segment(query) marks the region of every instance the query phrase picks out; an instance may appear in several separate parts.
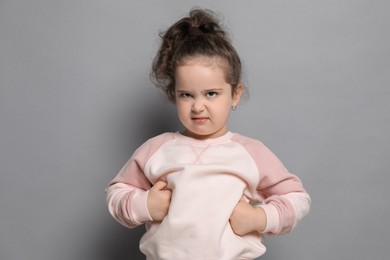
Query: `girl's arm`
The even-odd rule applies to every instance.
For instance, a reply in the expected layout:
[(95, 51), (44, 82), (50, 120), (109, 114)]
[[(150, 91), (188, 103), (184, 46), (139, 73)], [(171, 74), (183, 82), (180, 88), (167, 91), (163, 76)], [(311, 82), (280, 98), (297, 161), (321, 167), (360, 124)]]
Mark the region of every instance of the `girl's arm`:
[[(257, 166), (259, 173), (259, 180), (256, 191), (251, 199), (256, 202), (260, 202), (260, 205), (253, 207), (244, 201), (239, 202), (230, 219), (231, 224), (233, 219), (238, 219), (237, 214), (241, 215), (240, 221), (235, 221), (237, 232), (242, 234), (242, 230), (249, 231), (257, 231), (274, 235), (279, 234), (287, 233), (294, 229), (297, 224), (307, 215), (310, 209), (311, 200), (309, 195), (305, 190), (299, 178), (288, 171), (281, 162), (262, 142), (245, 139), (241, 139), (240, 141), (251, 156)], [(245, 226), (245, 222), (252, 222), (249, 226)], [(259, 206), (262, 210), (256, 210)], [(253, 221), (254, 217), (257, 220)]]
[(259, 206), (263, 209), (266, 215), (266, 227), (262, 232), (275, 235), (287, 233), (293, 230), (298, 223), (307, 215), (310, 209), (311, 200), (309, 195), (305, 190), (301, 181), (296, 175), (292, 174), (286, 169), (282, 163), (268, 148), (264, 147), (261, 159), (258, 163), (260, 167), (261, 178), (257, 189), (257, 193), (260, 198), (264, 198)]
[(159, 181), (147, 191), (135, 187), (124, 183), (116, 183), (107, 187), (107, 199), (109, 211), (114, 218), (120, 223), (125, 226), (131, 228), (135, 227), (147, 221), (155, 221), (159, 222), (163, 220), (168, 213), (171, 197), (171, 190), (166, 188), (166, 182), (162, 181)]
[[(253, 207), (251, 204), (244, 199), (241, 199), (236, 206), (229, 220), (234, 233), (241, 236), (254, 231), (264, 233), (274, 234), (273, 235), (286, 233), (290, 232), (307, 213), (310, 205), (310, 198), (308, 194), (304, 192), (297, 193), (293, 193), (284, 195), (277, 199), (278, 196), (273, 196), (272, 199), (268, 199), (262, 205)], [(301, 207), (296, 204), (301, 203)]]
[(155, 137), (148, 140), (140, 147), (136, 150), (130, 159), (124, 166), (117, 175), (108, 185), (106, 190), (108, 209), (112, 216), (120, 223), (125, 226), (130, 228), (135, 227), (148, 221), (159, 221), (168, 210), (170, 199), (170, 190), (167, 190), (163, 184), (157, 181), (154, 186), (150, 180), (145, 175), (144, 169), (149, 159), (165, 142), (173, 138), (171, 134), (166, 133)]
[(131, 158), (121, 170), (118, 174), (109, 184), (106, 190), (106, 198), (109, 211), (113, 218), (126, 227), (132, 228), (144, 223), (152, 220), (147, 205), (147, 201), (149, 190), (152, 185), (143, 174), (135, 158)]
[(152, 220), (148, 211), (147, 206), (147, 196), (148, 192), (131, 186), (127, 184), (123, 183), (116, 183), (109, 186), (106, 190), (107, 195), (106, 198), (109, 211), (113, 218), (123, 225), (129, 228), (133, 228), (148, 221)]

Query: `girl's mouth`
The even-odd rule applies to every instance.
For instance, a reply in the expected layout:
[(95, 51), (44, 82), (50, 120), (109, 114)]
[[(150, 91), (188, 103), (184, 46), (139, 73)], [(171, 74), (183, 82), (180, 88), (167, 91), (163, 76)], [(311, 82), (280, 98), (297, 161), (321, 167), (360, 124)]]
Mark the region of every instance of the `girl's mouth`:
[(208, 119), (208, 117), (192, 117), (191, 119), (196, 122), (199, 123), (203, 123), (207, 121)]

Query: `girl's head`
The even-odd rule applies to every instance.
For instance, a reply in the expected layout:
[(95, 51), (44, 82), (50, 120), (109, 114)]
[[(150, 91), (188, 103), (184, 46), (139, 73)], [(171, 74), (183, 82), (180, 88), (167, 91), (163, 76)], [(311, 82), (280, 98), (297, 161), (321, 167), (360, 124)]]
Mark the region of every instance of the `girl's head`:
[(214, 61), (224, 70), (226, 81), (231, 86), (233, 95), (236, 89), (241, 83), (241, 61), (236, 51), (232, 45), (226, 33), (221, 27), (212, 12), (208, 10), (195, 9), (190, 12), (188, 17), (183, 18), (174, 24), (164, 33), (160, 35), (162, 39), (162, 43), (153, 63), (152, 70), (152, 77), (156, 85), (165, 92), (167, 97), (171, 102), (175, 102), (175, 84), (176, 86), (175, 74), (177, 67), (183, 65), (192, 59), (196, 58), (209, 63)]
[(237, 106), (243, 89), (241, 82), (241, 65), (240, 58), (211, 12), (197, 9), (190, 12), (189, 17), (185, 17), (174, 24), (162, 36), (162, 43), (153, 64), (153, 74), (156, 85), (164, 90), (168, 99), (176, 104), (179, 118), (185, 128), (185, 134), (198, 139), (213, 138), (220, 136), (227, 132), (227, 124), (231, 108)]

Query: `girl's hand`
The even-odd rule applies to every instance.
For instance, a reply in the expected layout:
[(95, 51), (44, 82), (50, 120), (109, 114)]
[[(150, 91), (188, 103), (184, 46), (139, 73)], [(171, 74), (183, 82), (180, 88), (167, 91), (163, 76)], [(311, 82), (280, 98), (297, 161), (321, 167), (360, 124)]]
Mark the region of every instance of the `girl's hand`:
[(172, 190), (171, 192), (171, 190), (167, 188), (167, 183), (161, 180), (155, 183), (155, 184), (149, 191), (147, 199), (147, 205), (149, 212), (150, 216), (151, 216), (153, 221), (160, 222), (163, 220), (168, 213), (171, 197)]
[(242, 236), (251, 232), (255, 231), (260, 232), (264, 231), (266, 224), (266, 218), (264, 210), (260, 207), (254, 207), (247, 202), (243, 196), (236, 206), (230, 218), (230, 224), (235, 234)]

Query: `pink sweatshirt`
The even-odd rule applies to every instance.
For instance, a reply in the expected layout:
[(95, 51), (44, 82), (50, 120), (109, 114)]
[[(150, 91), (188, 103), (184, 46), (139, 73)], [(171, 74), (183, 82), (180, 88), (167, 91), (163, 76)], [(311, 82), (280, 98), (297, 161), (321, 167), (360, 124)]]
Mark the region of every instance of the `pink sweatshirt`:
[[(310, 207), (310, 197), (305, 191), (298, 177), (290, 173), (270, 150), (259, 141), (230, 132), (216, 139), (198, 140), (184, 136), (178, 133), (165, 133), (148, 140), (137, 150), (114, 179), (109, 184), (107, 191), (107, 199), (109, 211), (118, 222), (130, 228), (146, 223), (147, 230), (140, 242), (140, 250), (150, 259), (167, 259), (171, 260), (196, 259), (210, 259), (214, 260), (233, 259), (253, 259), (266, 252), (262, 240), (262, 234), (255, 232), (242, 236), (235, 235), (229, 223), (229, 219), (237, 203), (243, 195), (252, 203), (263, 208), (268, 219), (264, 233), (279, 234), (290, 232), (308, 212)], [(173, 191), (168, 214), (161, 223), (152, 222), (147, 206), (148, 189), (160, 179), (165, 180)]]

